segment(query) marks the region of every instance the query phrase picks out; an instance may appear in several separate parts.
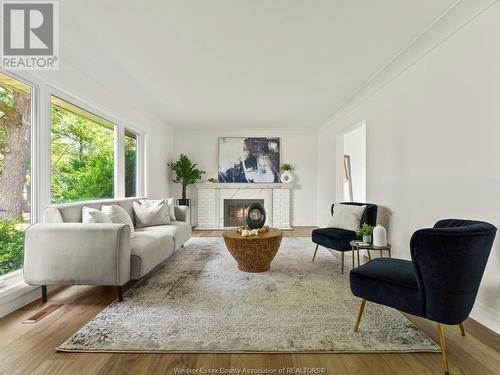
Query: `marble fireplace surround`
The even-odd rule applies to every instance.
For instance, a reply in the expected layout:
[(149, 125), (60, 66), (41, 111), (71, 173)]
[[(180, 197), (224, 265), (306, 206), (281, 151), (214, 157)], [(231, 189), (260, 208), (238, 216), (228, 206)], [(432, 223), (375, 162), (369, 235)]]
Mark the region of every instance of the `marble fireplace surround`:
[(197, 229), (213, 230), (224, 229), (224, 199), (263, 199), (266, 212), (266, 225), (279, 229), (286, 230), (291, 230), (290, 221), (290, 195), (293, 184), (269, 183), (198, 183), (196, 186), (198, 193), (198, 224)]

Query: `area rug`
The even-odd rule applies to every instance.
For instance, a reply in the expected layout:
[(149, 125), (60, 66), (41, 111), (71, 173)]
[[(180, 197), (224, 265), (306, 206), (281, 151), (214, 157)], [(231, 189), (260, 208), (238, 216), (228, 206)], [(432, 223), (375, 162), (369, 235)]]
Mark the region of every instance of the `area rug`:
[(123, 303), (116, 302), (110, 305), (59, 347), (59, 351), (110, 352), (415, 352), (439, 352), (438, 345), (397, 311), (368, 301), (358, 333), (352, 331), (361, 300), (352, 295), (349, 287), (348, 272), (341, 274), (339, 261), (326, 250), (320, 251), (315, 261), (311, 262), (314, 246), (309, 238), (285, 238), (269, 272), (255, 274), (240, 272), (221, 238), (192, 238), (185, 246), (125, 293)]

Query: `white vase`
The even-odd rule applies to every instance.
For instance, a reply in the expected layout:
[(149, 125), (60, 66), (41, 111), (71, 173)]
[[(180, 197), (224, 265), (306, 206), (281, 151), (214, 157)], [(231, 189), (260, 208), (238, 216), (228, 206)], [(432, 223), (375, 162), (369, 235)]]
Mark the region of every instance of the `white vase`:
[(286, 184), (289, 183), (293, 182), (293, 177), (290, 171), (283, 171), (280, 177), (281, 182)]
[(386, 229), (382, 226), (379, 224), (374, 228), (373, 233), (373, 246), (386, 246), (387, 244), (387, 236)]

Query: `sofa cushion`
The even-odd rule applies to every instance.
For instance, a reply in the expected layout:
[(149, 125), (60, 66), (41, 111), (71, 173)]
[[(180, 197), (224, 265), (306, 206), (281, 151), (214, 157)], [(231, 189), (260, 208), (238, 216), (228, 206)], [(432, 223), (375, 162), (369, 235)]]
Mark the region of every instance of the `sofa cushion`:
[(350, 283), (353, 294), (358, 297), (374, 302), (395, 308), (408, 313), (422, 316), (425, 309), (423, 296), (417, 285), (417, 281), (411, 261), (391, 258), (377, 258), (359, 267), (353, 269), (350, 273)]
[(313, 230), (312, 235), (312, 241), (315, 243), (330, 249), (341, 251), (346, 251), (352, 249), (350, 242), (353, 240), (359, 239), (355, 232), (343, 229), (335, 228), (322, 228)]
[[(131, 240), (131, 279), (137, 279), (142, 277), (173, 253), (174, 249), (174, 239), (171, 232), (166, 229), (170, 227), (170, 225), (161, 226), (142, 228), (136, 230), (134, 236)], [(157, 230), (147, 230), (154, 228)]]
[(185, 222), (176, 221), (172, 221), (170, 225), (158, 226), (146, 227), (137, 229), (143, 232), (152, 233), (164, 233), (172, 237), (174, 241), (174, 245), (175, 249), (179, 248), (182, 245), (191, 237), (191, 228), (189, 224)]

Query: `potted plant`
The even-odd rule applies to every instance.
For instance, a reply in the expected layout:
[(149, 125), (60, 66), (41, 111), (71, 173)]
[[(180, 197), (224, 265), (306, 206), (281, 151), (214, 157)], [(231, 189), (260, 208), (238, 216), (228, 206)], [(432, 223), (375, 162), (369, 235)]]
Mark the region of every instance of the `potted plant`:
[(173, 170), (174, 174), (173, 182), (182, 184), (182, 199), (179, 199), (178, 204), (183, 205), (189, 206), (189, 199), (186, 198), (186, 190), (188, 185), (193, 184), (200, 180), (201, 176), (207, 172), (197, 169), (197, 164), (193, 164), (189, 157), (182, 153), (177, 161), (169, 163), (168, 166)]
[(370, 225), (366, 223), (363, 223), (361, 227), (356, 232), (356, 233), (358, 236), (362, 236), (363, 242), (367, 243), (371, 243), (372, 239), (372, 235), (373, 231), (374, 228)]
[(281, 174), (280, 179), (282, 183), (289, 183), (293, 182), (293, 177), (291, 173), (294, 169), (292, 165), (289, 163), (283, 163), (280, 168), (281, 172)]

